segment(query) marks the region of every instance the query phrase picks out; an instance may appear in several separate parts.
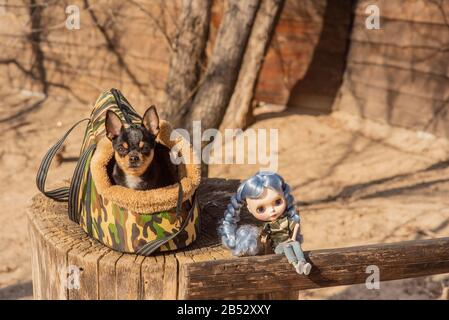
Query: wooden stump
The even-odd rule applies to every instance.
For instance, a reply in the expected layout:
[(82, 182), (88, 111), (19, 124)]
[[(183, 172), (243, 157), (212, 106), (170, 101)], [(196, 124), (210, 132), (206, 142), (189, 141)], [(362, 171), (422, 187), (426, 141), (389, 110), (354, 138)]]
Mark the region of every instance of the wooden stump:
[[(108, 248), (88, 236), (79, 225), (69, 220), (67, 216), (67, 204), (53, 201), (40, 194), (34, 197), (32, 205), (28, 213), (32, 256), (33, 295), (35, 299), (181, 299), (196, 298), (189, 296), (188, 281), (185, 266), (196, 263), (224, 259), (234, 259), (219, 243), (216, 228), (230, 197), (236, 191), (239, 180), (206, 179), (201, 185), (198, 191), (201, 214), (201, 232), (197, 241), (186, 249), (148, 257), (119, 253)], [(274, 292), (270, 294), (239, 295), (238, 293), (224, 291), (220, 297), (213, 298), (289, 298), (292, 294), (283, 292)], [(293, 297), (297, 299), (297, 294), (293, 293)]]

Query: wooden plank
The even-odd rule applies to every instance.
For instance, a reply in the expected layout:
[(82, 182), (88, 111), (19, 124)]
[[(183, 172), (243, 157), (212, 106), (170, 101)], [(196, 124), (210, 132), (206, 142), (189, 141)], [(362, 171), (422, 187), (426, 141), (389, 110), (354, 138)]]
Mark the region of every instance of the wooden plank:
[[(45, 235), (46, 251), (39, 252), (46, 259), (46, 272), (49, 274), (50, 280), (46, 285), (48, 292), (46, 299), (68, 299), (68, 266), (68, 253), (72, 248), (72, 247), (81, 243), (86, 237), (85, 233), (75, 224), (70, 223), (63, 228), (59, 225), (54, 226), (56, 230), (49, 232)], [(70, 234), (67, 234), (68, 230), (71, 230)]]
[(149, 300), (159, 300), (163, 298), (164, 280), (164, 269), (165, 259), (163, 255), (159, 255), (161, 256), (146, 257), (142, 264), (141, 268), (141, 272), (142, 282), (143, 286), (142, 299)]
[(231, 251), (224, 248), (220, 245), (221, 246), (217, 246), (209, 248), (209, 253), (213, 258), (214, 260), (227, 259), (232, 257)]
[(186, 252), (180, 252), (176, 254), (176, 257), (179, 263), (178, 286), (178, 292), (177, 299), (179, 300), (183, 300), (187, 298), (188, 296), (188, 287), (189, 283), (188, 278), (188, 270), (187, 265), (191, 264), (195, 262), (190, 255), (184, 253)]
[(141, 299), (141, 278), (140, 274), (141, 270), (141, 265), (144, 259), (144, 257), (131, 254), (123, 254), (121, 258), (117, 261), (115, 271), (116, 269), (116, 280), (117, 300), (134, 300)]
[(68, 268), (73, 268), (74, 276), (79, 282), (79, 286), (74, 286), (68, 289), (70, 300), (94, 300), (98, 299), (97, 263), (90, 260), (89, 261), (84, 259), (84, 255), (88, 253), (93, 242), (87, 241), (74, 246), (68, 253)]
[[(449, 78), (449, 68), (443, 67), (445, 61), (449, 60), (449, 51), (442, 50), (434, 48), (416, 47), (400, 47), (390, 44), (374, 43), (367, 41), (362, 41), (352, 40), (348, 61), (352, 63), (357, 63), (369, 65), (379, 65), (398, 69), (409, 70), (417, 75), (426, 74), (431, 74), (437, 77), (445, 78)], [(434, 62), (440, 61), (442, 63), (429, 63), (429, 57)]]
[[(346, 81), (341, 90), (341, 96), (336, 105), (336, 110), (341, 110), (353, 115), (385, 122), (391, 125), (402, 126), (410, 129), (419, 130), (429, 130), (434, 128), (427, 128), (431, 122), (438, 120), (434, 112), (444, 105), (445, 102), (428, 99), (375, 86), (369, 83)], [(442, 134), (445, 132), (434, 130), (436, 134)], [(439, 120), (445, 121), (441, 114)]]
[[(437, 3), (429, 3), (424, 0), (411, 0), (407, 6), (400, 6), (397, 1), (378, 0), (373, 2), (363, 1), (356, 4), (356, 13), (351, 34), (351, 43), (343, 84), (340, 90), (339, 98), (334, 105), (334, 109), (343, 111), (363, 117), (415, 130), (424, 130), (440, 136), (447, 136), (447, 120), (444, 112), (449, 94), (447, 87), (448, 70), (447, 65), (448, 53), (444, 47), (449, 41), (449, 35), (443, 15)], [(380, 9), (381, 30), (368, 30), (365, 26), (366, 15), (364, 11), (368, 4), (377, 4)], [(449, 8), (449, 3), (439, 3), (444, 8)]]
[(441, 11), (438, 5), (441, 5), (441, 9), (445, 12), (449, 12), (449, 2), (445, 1), (439, 1), (433, 2), (426, 0), (409, 0), (405, 2), (402, 0), (360, 0), (357, 4), (355, 14), (367, 17), (365, 11), (368, 5), (375, 5), (379, 6), (381, 19), (400, 19), (416, 23), (424, 23), (445, 25), (446, 23), (444, 14)]
[(366, 16), (361, 16), (355, 15), (354, 20), (353, 27), (351, 36), (351, 40), (359, 40), (372, 42), (374, 46), (377, 43), (389, 44), (397, 46), (408, 47), (429, 47), (438, 50), (447, 43), (449, 36), (447, 30), (447, 25), (443, 24), (434, 24), (414, 23), (409, 21), (382, 19), (381, 16), (380, 26), (380, 30), (373, 30), (367, 29), (365, 24)]
[(96, 241), (95, 241), (94, 245), (90, 248), (88, 252), (83, 256), (83, 260), (92, 265), (92, 270), (95, 270), (95, 279), (96, 283), (95, 287), (97, 291), (96, 294), (95, 292), (97, 298), (95, 299), (100, 299), (99, 292), (100, 292), (99, 271), (99, 262), (103, 256), (107, 254), (112, 251), (111, 249), (107, 247)]
[[(32, 250), (33, 295), (35, 299), (67, 299), (68, 295), (65, 280), (67, 269), (67, 253), (71, 247), (71, 243), (78, 240), (79, 232), (80, 227), (70, 222), (62, 220), (62, 209), (66, 208), (60, 204), (47, 202), (50, 200), (35, 196), (33, 204), (45, 204), (42, 209), (35, 213), (32, 209), (27, 211), (30, 238), (31, 242)], [(67, 230), (71, 231), (70, 236)]]
[(178, 262), (174, 255), (165, 254), (164, 272), (163, 281), (163, 292), (162, 299), (167, 300), (172, 300), (177, 299), (178, 281)]
[[(49, 281), (46, 286), (48, 291), (48, 296), (47, 294), (46, 299), (56, 300), (67, 299), (68, 295), (67, 288), (63, 285), (64, 283), (65, 277), (67, 269), (67, 262), (66, 255), (70, 247), (62, 245), (62, 243), (58, 246), (53, 246), (48, 242), (46, 242), (45, 251), (38, 252), (46, 259), (45, 265), (46, 271), (49, 276)], [(55, 234), (52, 234), (52, 236), (60, 236), (62, 232), (60, 231)]]
[(399, 93), (411, 95), (425, 99), (432, 100), (449, 101), (448, 79), (444, 76), (439, 76), (428, 73), (417, 73), (416, 71), (398, 68), (386, 65), (379, 65), (368, 63), (360, 63), (351, 61), (348, 61), (348, 67), (351, 71), (347, 73), (347, 81), (352, 81), (353, 83), (364, 82), (375, 87), (392, 90)]
[(314, 268), (309, 276), (299, 275), (295, 273), (291, 266), (283, 255), (268, 255), (225, 260), (219, 260), (187, 264), (183, 266), (183, 275), (185, 283), (184, 297), (188, 299), (215, 298), (273, 292), (298, 290), (364, 283), (370, 274), (365, 272), (367, 267), (373, 265), (377, 266), (380, 271), (380, 281), (384, 281), (431, 275), (449, 272), (449, 238), (434, 239), (404, 242), (312, 251), (305, 253)]
[(28, 227), (30, 240), (30, 247), (32, 248), (31, 253), (32, 272), (33, 292), (33, 297), (36, 301), (42, 299), (41, 293), (41, 289), (42, 285), (40, 276), (42, 272), (41, 270), (41, 266), (39, 262), (39, 256), (40, 258), (39, 249), (39, 242), (36, 235), (32, 221), (31, 223), (29, 219)]
[(200, 249), (196, 250), (194, 254), (191, 254), (191, 256), (194, 262), (199, 262), (215, 260), (214, 256), (212, 255), (212, 251), (207, 248), (198, 248)]
[(112, 250), (105, 255), (99, 260), (98, 265), (99, 270), (98, 274), (99, 288), (99, 300), (113, 300), (117, 299), (116, 276), (116, 264), (118, 260), (122, 257), (123, 253), (117, 252)]

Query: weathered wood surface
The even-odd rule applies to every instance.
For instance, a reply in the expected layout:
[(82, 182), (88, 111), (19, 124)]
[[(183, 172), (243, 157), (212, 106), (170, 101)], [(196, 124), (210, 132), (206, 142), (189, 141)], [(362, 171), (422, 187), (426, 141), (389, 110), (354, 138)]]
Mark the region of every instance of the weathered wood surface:
[[(324, 250), (311, 251), (307, 255), (313, 266), (312, 272), (308, 277), (300, 276), (294, 273), (282, 255), (271, 255), (203, 262), (183, 265), (181, 269), (181, 274), (185, 281), (180, 289), (180, 297), (197, 299), (206, 298), (216, 298), (221, 296), (223, 291), (230, 295), (245, 295), (253, 292), (264, 293), (284, 291), (291, 292), (298, 290), (364, 283), (372, 272), (367, 272), (367, 267), (373, 265), (379, 268), (380, 281), (385, 281), (430, 275), (449, 272), (449, 238), (427, 240), (411, 241), (389, 244), (382, 244)], [(207, 275), (203, 270), (208, 270)]]
[[(365, 0), (357, 2), (355, 14), (350, 40), (350, 44), (343, 84), (333, 108), (359, 116), (415, 130), (421, 130), (445, 137), (449, 136), (447, 110), (449, 95), (448, 67), (449, 55), (448, 47), (449, 41), (449, 30), (447, 22), (449, 3), (445, 1), (439, 2), (420, 0), (410, 0), (405, 7), (400, 0), (382, 0), (370, 1)], [(366, 6), (376, 4), (380, 10), (380, 30), (371, 30), (366, 28), (365, 21), (369, 15), (365, 13)]]
[[(205, 179), (198, 190), (202, 221), (202, 229), (199, 239), (191, 246), (184, 250), (147, 257), (125, 254), (113, 251), (87, 236), (80, 226), (68, 220), (66, 204), (54, 202), (41, 195), (36, 196), (28, 214), (31, 245), (32, 251), (33, 291), (35, 299), (216, 299), (241, 298), (278, 299), (297, 298), (297, 290), (331, 286), (364, 283), (369, 275), (365, 272), (368, 265), (379, 266), (381, 281), (429, 275), (449, 272), (449, 238), (313, 251), (305, 253), (313, 265), (312, 273), (307, 277), (297, 275), (282, 255), (236, 258), (220, 246), (216, 232), (216, 228), (231, 195), (237, 188), (239, 180)], [(79, 270), (79, 288), (67, 286), (68, 272)], [(249, 214), (242, 213), (243, 223), (256, 223)]]
[[(191, 246), (181, 251), (144, 257), (116, 252), (89, 238), (80, 226), (67, 219), (67, 204), (55, 202), (39, 194), (34, 197), (32, 205), (28, 213), (30, 238), (32, 251), (33, 293), (35, 299), (178, 299), (178, 287), (183, 281), (177, 271), (183, 264), (231, 258), (230, 253), (219, 245), (216, 230), (218, 222), (231, 195), (236, 190), (239, 180), (208, 179), (199, 187), (199, 201), (202, 212), (202, 230), (199, 239)], [(79, 288), (73, 287), (68, 280), (77, 275), (70, 276), (71, 271), (79, 270)], [(223, 292), (224, 299), (227, 292)], [(243, 296), (249, 298), (254, 296)]]

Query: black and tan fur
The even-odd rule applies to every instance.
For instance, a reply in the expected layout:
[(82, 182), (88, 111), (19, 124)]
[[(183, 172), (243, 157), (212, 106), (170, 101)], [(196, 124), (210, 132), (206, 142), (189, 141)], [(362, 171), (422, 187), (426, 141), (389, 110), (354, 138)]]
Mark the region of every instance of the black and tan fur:
[(156, 141), (156, 137), (159, 132), (159, 118), (155, 107), (151, 106), (144, 114), (142, 124), (125, 128), (120, 118), (112, 111), (107, 111), (105, 124), (107, 137), (111, 140), (114, 150), (114, 158), (115, 162), (112, 175), (115, 184), (138, 190), (145, 190), (158, 188), (167, 186), (178, 182), (176, 166), (171, 161), (168, 148)]

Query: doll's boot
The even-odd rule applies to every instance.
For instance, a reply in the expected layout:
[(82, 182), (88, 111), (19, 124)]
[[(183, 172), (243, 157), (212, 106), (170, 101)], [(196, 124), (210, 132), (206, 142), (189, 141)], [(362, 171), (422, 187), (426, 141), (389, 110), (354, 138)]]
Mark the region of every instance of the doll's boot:
[(296, 268), (295, 266), (296, 271), (300, 274), (309, 275), (310, 272), (312, 267), (310, 263), (308, 263), (304, 260), (298, 262)]
[(311, 264), (307, 262), (304, 260), (303, 260), (299, 262), (299, 264), (301, 267), (302, 273), (305, 275), (309, 275), (312, 268)]
[(293, 265), (295, 269), (298, 274), (303, 274), (303, 264), (300, 263), (302, 262), (293, 262), (292, 265)]

